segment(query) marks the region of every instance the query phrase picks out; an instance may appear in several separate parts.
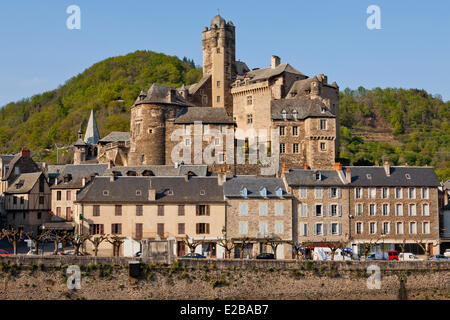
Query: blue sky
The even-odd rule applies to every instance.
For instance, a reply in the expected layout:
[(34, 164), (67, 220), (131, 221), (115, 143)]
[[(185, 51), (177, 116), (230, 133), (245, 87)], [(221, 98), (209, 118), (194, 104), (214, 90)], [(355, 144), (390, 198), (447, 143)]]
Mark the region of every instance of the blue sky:
[[(450, 70), (450, 1), (383, 1), (375, 0), (317, 1), (289, 0), (267, 1), (263, 0), (193, 1), (167, 1), (137, 0), (119, 1), (107, 0), (9, 1), (3, 0), (0, 4), (0, 106), (48, 90), (54, 89), (96, 62), (111, 56), (122, 55), (139, 50), (151, 50), (181, 57), (193, 58), (198, 65), (202, 64), (201, 33), (220, 7), (220, 14), (227, 20), (232, 20), (236, 27), (236, 58), (246, 62), (250, 68), (267, 67), (273, 54), (280, 56), (283, 62), (288, 62), (306, 75), (326, 73), (330, 82), (336, 81), (341, 89), (349, 87), (354, 89), (361, 85), (367, 88), (382, 87), (423, 88), (433, 94), (441, 94), (445, 101), (450, 99), (450, 88), (448, 77)], [(66, 27), (67, 7), (74, 4), (81, 8), (81, 30), (70, 30)], [(366, 27), (367, 7), (374, 4), (381, 8), (381, 30), (370, 30)]]

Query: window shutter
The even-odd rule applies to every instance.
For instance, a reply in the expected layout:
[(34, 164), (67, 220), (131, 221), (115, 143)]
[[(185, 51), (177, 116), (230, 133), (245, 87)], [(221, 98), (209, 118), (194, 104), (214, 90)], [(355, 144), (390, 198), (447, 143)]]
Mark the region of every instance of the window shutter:
[[(332, 210), (331, 206), (333, 205), (329, 205), (328, 208), (329, 215), (332, 216)], [(325, 214), (324, 215), (325, 217)]]
[(305, 217), (309, 216), (308, 215), (308, 205), (307, 204), (303, 204), (304, 214)]
[(326, 205), (322, 205), (323, 213), (322, 211), (322, 216), (325, 217), (326, 215), (327, 210), (326, 209), (327, 206)]
[(338, 234), (341, 235), (342, 233), (342, 223), (338, 223)]
[(199, 205), (197, 205), (196, 208), (196, 214), (198, 217), (199, 213)]
[(100, 234), (104, 234), (104, 224), (100, 224)]
[(324, 223), (322, 224), (323, 228), (322, 229), (324, 237), (327, 233), (327, 224)]
[(209, 234), (210, 232), (210, 226), (208, 222), (206, 225), (206, 233)]
[[(210, 205), (206, 205), (206, 212), (207, 210), (206, 215), (209, 216), (210, 216)], [(209, 234), (209, 231), (208, 232)]]
[(89, 233), (92, 234), (93, 234), (93, 226), (91, 223), (89, 226)]
[(332, 188), (330, 188), (332, 187), (328, 188), (328, 198), (332, 198)]
[(337, 190), (337, 194), (338, 198), (341, 198), (341, 193), (342, 195), (341, 188), (338, 188)]
[(121, 234), (122, 234), (122, 224), (118, 224), (118, 233)]
[(337, 208), (338, 212), (337, 212), (339, 217), (343, 216), (342, 215), (342, 211), (341, 213), (342, 209), (341, 211), (342, 208), (341, 205), (338, 205)]
[[(196, 234), (199, 234), (199, 225), (197, 222), (196, 227)], [(198, 211), (198, 206), (197, 209)]]

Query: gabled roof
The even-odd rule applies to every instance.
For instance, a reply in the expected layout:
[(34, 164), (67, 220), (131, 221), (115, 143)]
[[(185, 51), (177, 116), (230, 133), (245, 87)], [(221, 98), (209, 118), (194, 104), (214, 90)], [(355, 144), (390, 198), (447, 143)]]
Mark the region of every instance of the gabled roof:
[[(93, 109), (92, 111), (91, 109), (90, 117), (87, 125), (86, 132), (84, 137), (84, 141), (88, 144), (97, 144), (97, 143), (100, 138), (99, 132)], [(78, 140), (74, 145), (77, 145)]]
[[(305, 97), (294, 99), (281, 99), (271, 100), (271, 116), (272, 120), (283, 120), (282, 114), (283, 110), (286, 111), (287, 119), (289, 120), (293, 120), (293, 114), (295, 110), (297, 113), (297, 119), (304, 119), (308, 117), (336, 117), (330, 111), (328, 107), (322, 102), (318, 99), (312, 99)], [(323, 108), (325, 111), (321, 112)]]
[[(77, 195), (77, 202), (106, 203), (112, 202), (127, 203), (200, 203), (224, 202), (223, 191), (223, 187), (218, 184), (217, 177), (191, 177), (187, 180), (183, 177), (116, 177), (112, 182), (110, 177), (95, 177), (95, 179), (84, 189)], [(156, 200), (149, 200), (149, 189), (155, 189), (156, 193)], [(107, 191), (106, 195), (103, 191)]]
[[(22, 159), (22, 155), (19, 153), (14, 156), (14, 157), (9, 163), (9, 167), (8, 171), (4, 177), (3, 176), (2, 180), (8, 180), (11, 175), (14, 171), (15, 165)], [(34, 165), (34, 171), (32, 168), (32, 173), (33, 172), (40, 172), (38, 165), (33, 161), (31, 157), (29, 159)], [(27, 159), (25, 156), (24, 159)], [(30, 171), (31, 171), (31, 170), (27, 170)]]
[(247, 198), (262, 198), (260, 191), (263, 187), (267, 189), (267, 198), (279, 198), (276, 194), (276, 189), (281, 188), (283, 197), (286, 198), (292, 197), (286, 190), (282, 179), (278, 178), (254, 177), (240, 176), (231, 178), (224, 183), (224, 193), (225, 197), (232, 198), (237, 197), (241, 198), (241, 192), (242, 188), (247, 188)]
[(200, 79), (200, 81), (196, 83), (186, 87), (186, 89), (188, 89), (189, 94), (192, 95), (196, 93), (212, 76), (213, 75), (209, 74), (204, 76)]
[(286, 72), (302, 76), (306, 77), (305, 76), (305, 75), (287, 63), (283, 63), (285, 64), (280, 64), (276, 67), (275, 68), (267, 67), (269, 68), (258, 69), (247, 72), (245, 76), (251, 78), (251, 82), (253, 82), (265, 80), (281, 74), (285, 72)]
[(15, 180), (8, 188), (6, 191), (7, 194), (22, 194), (30, 192), (31, 190), (34, 186), (39, 180), (39, 179), (42, 174), (42, 172), (35, 172), (33, 173), (24, 173), (18, 176)]
[[(56, 189), (71, 188), (77, 188), (77, 189), (82, 187), (82, 178), (84, 177), (88, 178), (93, 175), (101, 175), (107, 170), (108, 164), (68, 164), (61, 167), (58, 176), (58, 184), (51, 187)], [(70, 180), (64, 183), (64, 177), (69, 175)]]
[(106, 136), (98, 141), (100, 143), (106, 143), (128, 141), (130, 140), (130, 133), (128, 132), (111, 132)]
[(201, 107), (187, 107), (179, 111), (174, 122), (179, 124), (188, 123), (193, 123), (196, 121), (200, 121), (204, 123), (217, 124), (234, 124), (234, 122), (229, 116), (225, 109), (226, 108)]
[(145, 94), (146, 95), (139, 95), (136, 101), (135, 100), (135, 105), (146, 103), (163, 104), (168, 104), (184, 106), (190, 106), (191, 104), (185, 100), (179, 92), (175, 88), (157, 84), (153, 84)]

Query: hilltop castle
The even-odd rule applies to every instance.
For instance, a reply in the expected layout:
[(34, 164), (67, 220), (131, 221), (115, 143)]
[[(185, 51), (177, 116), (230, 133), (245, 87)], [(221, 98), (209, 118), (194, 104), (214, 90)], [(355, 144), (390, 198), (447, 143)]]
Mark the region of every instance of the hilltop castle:
[[(339, 149), (339, 88), (335, 82), (329, 85), (327, 77), (323, 74), (310, 78), (287, 63), (281, 63), (280, 58), (276, 56), (271, 56), (270, 67), (250, 70), (244, 62), (236, 61), (235, 26), (231, 21), (226, 22), (218, 13), (211, 21), (210, 27), (205, 27), (202, 33), (203, 65), (203, 76), (199, 82), (192, 85), (176, 88), (153, 84), (148, 91), (141, 91), (131, 109), (130, 132), (113, 132), (100, 140), (95, 118), (92, 112), (84, 141), (80, 139), (73, 145), (75, 152), (74, 163), (93, 161), (125, 166), (173, 164), (171, 154), (176, 145), (181, 142), (188, 148), (193, 148), (194, 132), (194, 123), (202, 121), (203, 149), (210, 144), (221, 143), (224, 147), (216, 156), (217, 162), (212, 171), (226, 164), (226, 140), (218, 141), (214, 137), (204, 138), (215, 128), (222, 134), (231, 129), (254, 130), (265, 130), (276, 129), (279, 134), (279, 144), (280, 162), (289, 167), (320, 169), (333, 168)], [(254, 173), (251, 166), (243, 165), (233, 165), (226, 169), (239, 174)], [(241, 140), (248, 154), (248, 137), (241, 132), (235, 136), (234, 146), (238, 146), (237, 141)], [(182, 141), (173, 141), (172, 136), (177, 129), (183, 130), (184, 134)], [(268, 150), (276, 149), (269, 141), (267, 146)], [(193, 153), (191, 159), (194, 164)]]

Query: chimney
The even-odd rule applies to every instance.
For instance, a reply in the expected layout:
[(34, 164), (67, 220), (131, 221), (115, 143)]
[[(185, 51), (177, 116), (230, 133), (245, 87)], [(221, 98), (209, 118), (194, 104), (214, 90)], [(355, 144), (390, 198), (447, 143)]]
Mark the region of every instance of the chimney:
[(114, 164), (112, 160), (111, 159), (108, 163), (108, 169), (112, 169), (110, 168), (114, 167)]
[(346, 178), (346, 182), (349, 183), (351, 183), (351, 173), (350, 168), (347, 168), (346, 171), (346, 175), (345, 173)]
[(306, 164), (304, 164), (304, 170), (309, 170), (308, 165)]
[(342, 165), (338, 162), (336, 162), (333, 167), (333, 169), (337, 171), (342, 170)]
[(156, 190), (153, 188), (149, 188), (148, 193), (148, 200), (151, 201), (155, 201), (156, 199)]
[(221, 170), (220, 170), (218, 174), (218, 184), (219, 186), (223, 186), (223, 185), (226, 180), (226, 173)]
[(285, 173), (288, 173), (290, 171), (289, 168), (286, 167), (286, 163), (284, 162), (283, 161), (281, 173), (281, 177), (284, 177)]
[(390, 166), (388, 161), (385, 161), (384, 164), (384, 168), (386, 176), (390, 176)]
[(273, 55), (272, 54), (271, 61), (271, 69), (273, 69), (277, 67), (280, 63), (280, 57)]
[(114, 182), (115, 180), (115, 173), (113, 172), (111, 173), (110, 174), (110, 182)]
[(21, 149), (20, 153), (21, 157), (28, 158), (32, 157), (31, 156), (31, 151), (28, 149), (24, 147), (24, 148)]

